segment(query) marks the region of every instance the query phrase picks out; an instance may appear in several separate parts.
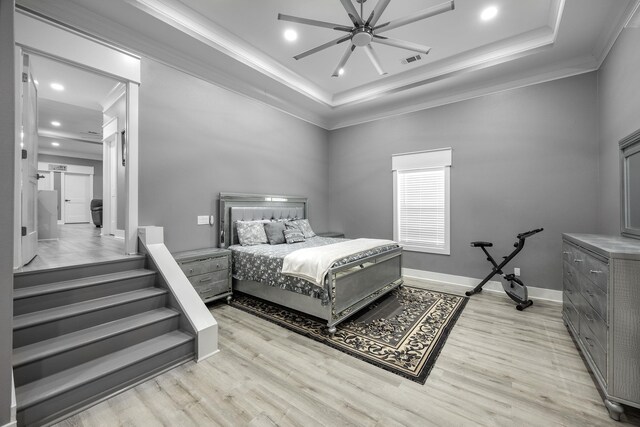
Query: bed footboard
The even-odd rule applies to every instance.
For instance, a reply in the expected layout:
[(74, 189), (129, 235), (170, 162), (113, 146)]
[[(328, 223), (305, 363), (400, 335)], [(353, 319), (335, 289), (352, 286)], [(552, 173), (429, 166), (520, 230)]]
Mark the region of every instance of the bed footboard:
[(331, 299), (331, 316), (327, 319), (330, 332), (335, 330), (334, 326), (347, 318), (362, 308), (396, 288), (402, 285), (402, 249), (398, 248), (391, 251), (382, 253), (341, 266), (330, 269), (328, 275), (330, 283)]

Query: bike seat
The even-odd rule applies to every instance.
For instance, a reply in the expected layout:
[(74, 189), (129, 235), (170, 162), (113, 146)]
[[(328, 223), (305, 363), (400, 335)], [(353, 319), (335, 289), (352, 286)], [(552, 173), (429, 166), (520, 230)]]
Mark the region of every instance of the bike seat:
[(477, 241), (473, 242), (471, 242), (471, 246), (474, 247), (492, 247), (493, 245), (491, 242)]

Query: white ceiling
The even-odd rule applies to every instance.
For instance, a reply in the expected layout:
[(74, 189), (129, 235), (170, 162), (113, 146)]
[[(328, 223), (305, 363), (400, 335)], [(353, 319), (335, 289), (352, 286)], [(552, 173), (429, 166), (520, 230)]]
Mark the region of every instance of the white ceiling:
[[(379, 76), (359, 47), (349, 61), (342, 77), (332, 79), (331, 74), (346, 47), (346, 42), (297, 61), (292, 56), (343, 35), (338, 31), (276, 20), (279, 13), (349, 25), (349, 20), (339, 0), (115, 0), (108, 2), (97, 0), (18, 0), (19, 5), (48, 15), (82, 30), (93, 32), (124, 48), (174, 65), (190, 73), (268, 104), (327, 129), (331, 129), (460, 100), (493, 92), (592, 71), (599, 67), (613, 43), (638, 6), (639, 0), (456, 0), (454, 10), (389, 31), (384, 35), (430, 46), (433, 50), (422, 60), (410, 65), (401, 65), (400, 60), (414, 54), (410, 51), (374, 44), (387, 75)], [(396, 19), (437, 4), (444, 0), (392, 0), (379, 22)], [(479, 13), (489, 4), (499, 7), (498, 16), (491, 22), (480, 22)], [(295, 43), (285, 42), (282, 32), (294, 27), (300, 35)], [(366, 16), (378, 0), (368, 0), (365, 4)]]
[[(39, 138), (38, 145), (40, 153), (55, 154), (68, 156), (100, 159), (102, 155), (102, 143), (103, 105), (120, 82), (113, 79), (76, 67), (38, 55), (30, 55), (30, 70), (37, 83), (38, 127)], [(58, 91), (51, 88), (51, 83), (61, 84), (65, 90)], [(61, 126), (52, 126), (53, 121), (59, 122)]]

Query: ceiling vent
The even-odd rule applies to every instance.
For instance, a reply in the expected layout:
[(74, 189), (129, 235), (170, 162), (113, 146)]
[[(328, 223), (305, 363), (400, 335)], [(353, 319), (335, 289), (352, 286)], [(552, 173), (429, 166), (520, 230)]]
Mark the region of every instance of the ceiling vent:
[(422, 59), (421, 55), (415, 55), (401, 60), (401, 63), (406, 65)]

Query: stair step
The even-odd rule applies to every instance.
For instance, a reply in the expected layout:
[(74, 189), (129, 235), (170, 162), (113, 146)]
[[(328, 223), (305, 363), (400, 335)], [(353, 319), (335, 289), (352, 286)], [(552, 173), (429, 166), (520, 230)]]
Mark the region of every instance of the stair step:
[(123, 271), (47, 284), (31, 286), (14, 290), (14, 315), (19, 315), (96, 298), (133, 290), (154, 286), (156, 273), (150, 270), (142, 269)]
[(20, 272), (14, 274), (14, 289), (40, 285), (49, 283), (66, 281), (76, 279), (111, 273), (119, 271), (123, 271), (146, 268), (146, 255), (130, 255), (119, 259), (52, 268), (32, 271)]
[(20, 347), (96, 325), (166, 306), (166, 290), (154, 287), (142, 289), (94, 299), (67, 305), (15, 316), (13, 326), (13, 334), (14, 348)]
[(17, 387), (27, 383), (97, 358), (107, 353), (119, 350), (177, 329), (179, 325), (179, 313), (169, 308), (161, 308), (139, 314), (56, 337), (18, 348), (13, 351), (13, 357), (14, 379)]
[(17, 420), (19, 425), (45, 424), (59, 418), (65, 414), (101, 399), (128, 386), (150, 377), (173, 365), (192, 357), (194, 349), (194, 340), (192, 336), (180, 331), (174, 331), (101, 357), (74, 367), (26, 384), (16, 388)]

